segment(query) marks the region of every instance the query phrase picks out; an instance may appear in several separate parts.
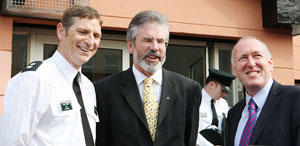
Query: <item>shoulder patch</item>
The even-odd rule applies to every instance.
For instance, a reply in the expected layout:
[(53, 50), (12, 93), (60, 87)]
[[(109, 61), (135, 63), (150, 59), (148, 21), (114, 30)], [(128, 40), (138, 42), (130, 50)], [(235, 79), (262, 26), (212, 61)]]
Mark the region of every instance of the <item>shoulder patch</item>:
[(41, 61), (35, 61), (31, 63), (27, 66), (27, 67), (22, 70), (22, 73), (28, 71), (36, 71), (38, 68), (43, 62)]

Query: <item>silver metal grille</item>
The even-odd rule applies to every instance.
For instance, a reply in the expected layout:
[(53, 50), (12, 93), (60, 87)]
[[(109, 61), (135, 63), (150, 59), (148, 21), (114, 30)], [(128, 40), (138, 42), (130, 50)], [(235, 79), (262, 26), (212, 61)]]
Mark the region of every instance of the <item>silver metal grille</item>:
[(2, 0), (1, 5), (2, 5), (1, 12), (2, 14), (14, 16), (19, 16), (36, 18), (47, 19), (52, 19), (56, 20), (60, 19), (60, 18), (63, 13), (65, 9), (71, 7), (75, 5), (89, 5), (89, 0)]

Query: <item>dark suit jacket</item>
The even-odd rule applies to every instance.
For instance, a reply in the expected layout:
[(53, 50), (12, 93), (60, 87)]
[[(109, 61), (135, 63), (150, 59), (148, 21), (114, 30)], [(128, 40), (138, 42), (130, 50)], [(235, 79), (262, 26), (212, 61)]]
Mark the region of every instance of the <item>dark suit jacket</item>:
[[(258, 145), (284, 146), (300, 146), (300, 88), (295, 86), (290, 86), (282, 85), (278, 83), (274, 79), (274, 81), (264, 106), (256, 122), (249, 144)], [(234, 140), (238, 124), (241, 117), (241, 114), (246, 104), (246, 100), (244, 99), (238, 103), (229, 111), (228, 115), (227, 124), (228, 128), (227, 132), (228, 132), (227, 146), (234, 146)]]
[(99, 146), (195, 146), (197, 136), (199, 113), (199, 108), (201, 100), (201, 92), (200, 85), (196, 82), (190, 79), (169, 71), (163, 69), (163, 77), (161, 98), (160, 102), (157, 128), (155, 141), (153, 144), (150, 134), (144, 111), (143, 105), (132, 69), (131, 68), (126, 71), (110, 76), (99, 82), (95, 83), (95, 88), (97, 96), (98, 111), (100, 120), (97, 126), (97, 132), (96, 145)]

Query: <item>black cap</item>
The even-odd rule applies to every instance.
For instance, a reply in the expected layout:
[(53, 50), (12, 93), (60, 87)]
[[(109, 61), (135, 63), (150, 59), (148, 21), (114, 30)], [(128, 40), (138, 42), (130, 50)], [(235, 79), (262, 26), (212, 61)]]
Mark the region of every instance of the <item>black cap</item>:
[(201, 135), (207, 140), (214, 145), (222, 145), (222, 146), (224, 145), (224, 141), (222, 136), (221, 135), (219, 129), (214, 125), (210, 125), (212, 126), (209, 126), (205, 129), (201, 131), (200, 132)]
[(210, 79), (220, 83), (221, 84), (223, 89), (228, 92), (231, 92), (230, 87), (233, 79), (235, 79), (235, 75), (234, 77), (232, 74), (222, 71), (211, 68), (209, 70), (209, 74), (208, 78), (212, 78)]

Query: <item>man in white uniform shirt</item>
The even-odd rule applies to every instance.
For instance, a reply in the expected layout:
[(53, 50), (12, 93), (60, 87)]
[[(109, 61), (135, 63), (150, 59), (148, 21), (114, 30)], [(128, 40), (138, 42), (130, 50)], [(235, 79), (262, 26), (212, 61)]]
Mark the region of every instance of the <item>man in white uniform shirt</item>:
[[(197, 141), (197, 145), (202, 146), (213, 146), (217, 144), (212, 144), (214, 143), (218, 143), (217, 146), (218, 145), (222, 144), (215, 141), (221, 140), (222, 141), (221, 133), (223, 129), (222, 128), (223, 122), (222, 124), (222, 119), (226, 116), (229, 109), (228, 105), (226, 100), (222, 98), (222, 97), (226, 96), (228, 92), (232, 92), (230, 90), (230, 86), (232, 82), (232, 80), (236, 78), (233, 75), (226, 72), (210, 68), (209, 71), (209, 75), (206, 80), (206, 84), (202, 90), (202, 102), (200, 106), (199, 126), (199, 130)], [(210, 135), (206, 132), (210, 132), (212, 131), (203, 130), (211, 127), (211, 125), (214, 125), (219, 133), (216, 136)], [(215, 114), (215, 119), (214, 117)]]
[(102, 21), (99, 13), (93, 8), (86, 6), (75, 6), (67, 9), (62, 17), (61, 22), (57, 26), (57, 33), (59, 41), (57, 50), (52, 57), (44, 61), (36, 61), (32, 63), (11, 79), (8, 83), (4, 98), (4, 110), (0, 122), (0, 145), (3, 146), (95, 146), (95, 123), (99, 121), (96, 110), (96, 104), (95, 91), (93, 85), (86, 76), (81, 73), (81, 66), (89, 60), (97, 51), (100, 42)]

